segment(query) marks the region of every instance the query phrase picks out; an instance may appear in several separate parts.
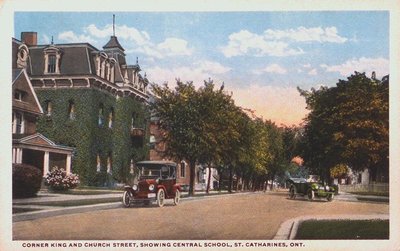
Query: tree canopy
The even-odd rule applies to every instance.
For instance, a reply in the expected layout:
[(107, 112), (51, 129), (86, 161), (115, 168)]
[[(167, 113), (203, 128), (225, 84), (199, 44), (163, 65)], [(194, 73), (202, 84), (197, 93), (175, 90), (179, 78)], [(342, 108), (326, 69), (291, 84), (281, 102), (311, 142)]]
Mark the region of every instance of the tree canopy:
[(306, 124), (304, 130), (303, 150), (302, 155), (307, 165), (314, 171), (328, 179), (331, 168), (341, 164), (345, 164), (355, 171), (369, 170), (373, 179), (386, 174), (388, 170), (389, 140), (389, 107), (388, 98), (389, 94), (388, 79), (381, 81), (374, 78), (369, 78), (363, 73), (356, 72), (345, 80), (339, 80), (335, 87), (322, 87), (317, 90), (306, 91), (299, 89), (301, 95), (305, 97), (308, 108), (310, 112), (306, 118)]

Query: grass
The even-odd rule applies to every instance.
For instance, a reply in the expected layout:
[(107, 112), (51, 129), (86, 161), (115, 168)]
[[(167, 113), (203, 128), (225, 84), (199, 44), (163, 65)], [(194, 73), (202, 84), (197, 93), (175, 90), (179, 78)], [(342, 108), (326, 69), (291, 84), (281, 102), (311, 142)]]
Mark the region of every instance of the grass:
[(389, 237), (389, 220), (309, 220), (301, 223), (298, 229), (295, 239), (302, 240), (315, 240), (328, 239), (332, 240), (337, 239), (388, 239)]
[(389, 197), (389, 192), (350, 192), (348, 193), (359, 195), (363, 195), (378, 196)]
[(369, 198), (357, 197), (357, 200), (364, 201), (380, 202), (389, 202), (389, 198), (385, 197), (383, 198)]
[(25, 208), (21, 208), (13, 207), (12, 210), (12, 214), (22, 213), (34, 211), (41, 210), (39, 209)]
[(21, 204), (18, 205), (34, 205), (62, 207), (67, 207), (80, 206), (96, 204), (105, 203), (117, 202), (121, 201), (121, 198), (117, 197), (113, 198), (100, 198), (94, 199), (74, 200), (61, 201), (41, 202)]

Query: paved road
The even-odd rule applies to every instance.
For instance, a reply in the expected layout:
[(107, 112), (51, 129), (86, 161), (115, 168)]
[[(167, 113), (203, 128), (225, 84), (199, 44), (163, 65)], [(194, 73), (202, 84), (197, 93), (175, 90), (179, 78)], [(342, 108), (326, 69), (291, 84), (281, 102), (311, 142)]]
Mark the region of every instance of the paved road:
[(169, 204), (162, 208), (154, 206), (148, 207), (121, 208), (66, 215), (13, 223), (13, 240), (20, 240), (197, 240), (252, 240), (273, 239), (281, 224), (288, 219), (310, 214), (321, 215), (336, 215), (345, 214), (350, 215), (389, 214), (389, 205), (381, 203), (351, 202), (337, 200), (332, 202), (319, 201), (309, 202), (301, 199), (291, 200), (287, 199), (287, 193), (271, 193), (254, 193), (220, 196), (182, 201), (180, 205), (176, 207)]

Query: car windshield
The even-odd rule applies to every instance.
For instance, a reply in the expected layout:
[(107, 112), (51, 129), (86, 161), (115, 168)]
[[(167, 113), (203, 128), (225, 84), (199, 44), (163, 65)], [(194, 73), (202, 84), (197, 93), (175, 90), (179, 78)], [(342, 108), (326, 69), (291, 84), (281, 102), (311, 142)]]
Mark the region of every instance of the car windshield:
[(139, 169), (140, 179), (156, 178), (160, 178), (165, 179), (174, 176), (173, 168), (174, 167), (163, 164), (141, 164), (136, 167)]
[(140, 172), (140, 176), (143, 178), (148, 177), (152, 177), (157, 178), (161, 176), (161, 169), (159, 168), (154, 168), (147, 166), (142, 166), (140, 167), (139, 168)]

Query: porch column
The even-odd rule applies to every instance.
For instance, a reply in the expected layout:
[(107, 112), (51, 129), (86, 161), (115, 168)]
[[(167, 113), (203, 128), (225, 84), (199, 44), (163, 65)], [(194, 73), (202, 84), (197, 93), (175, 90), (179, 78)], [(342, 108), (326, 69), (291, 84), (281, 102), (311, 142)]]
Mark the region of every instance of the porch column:
[(16, 151), (16, 162), (17, 164), (21, 164), (22, 162), (22, 156), (23, 152), (21, 148), (17, 148)]
[(46, 176), (49, 171), (49, 153), (47, 150), (44, 155), (43, 173), (43, 177)]
[(71, 173), (71, 156), (72, 155), (68, 154), (66, 160), (66, 173), (69, 174)]
[(16, 163), (16, 148), (12, 148), (12, 162), (13, 164)]

